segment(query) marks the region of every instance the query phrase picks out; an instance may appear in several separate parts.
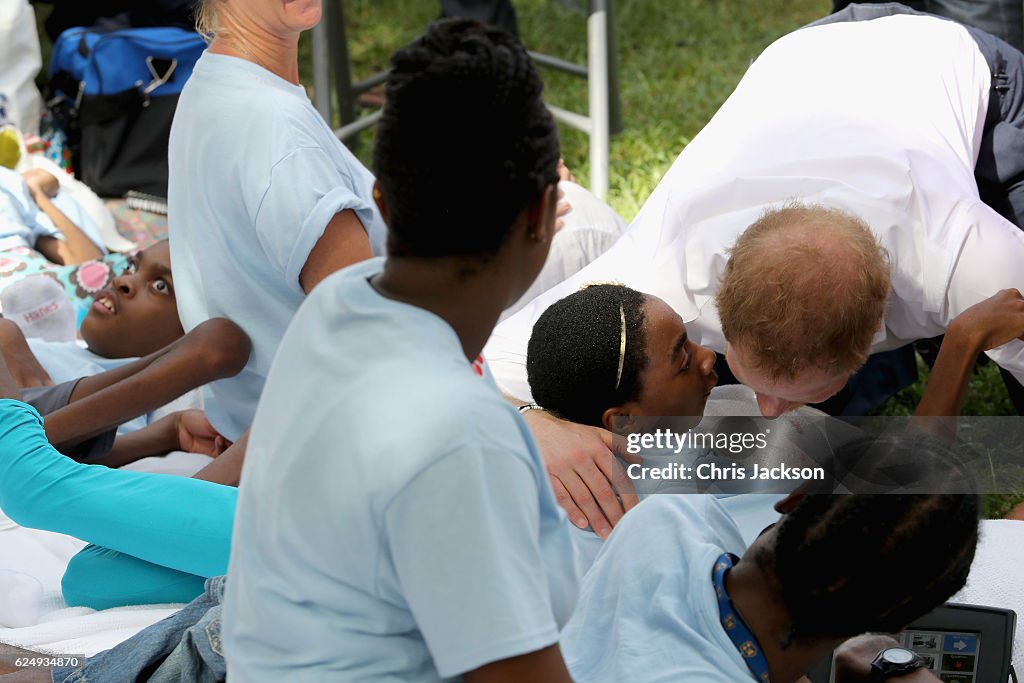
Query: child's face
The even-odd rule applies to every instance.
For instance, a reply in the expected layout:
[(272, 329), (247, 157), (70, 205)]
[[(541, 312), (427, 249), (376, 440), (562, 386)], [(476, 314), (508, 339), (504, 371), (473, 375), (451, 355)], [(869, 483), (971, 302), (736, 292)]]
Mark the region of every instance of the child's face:
[(163, 241), (145, 250), (135, 257), (123, 274), (114, 279), (108, 287), (97, 294), (89, 311), (81, 326), (81, 335), (93, 353), (110, 358), (123, 358), (147, 355), (168, 345), (184, 335), (177, 311), (170, 266), (169, 242)]
[(636, 403), (636, 414), (650, 416), (702, 416), (709, 393), (717, 383), (717, 375), (714, 371), (715, 356), (714, 352), (689, 340), (682, 318), (662, 300), (653, 296), (647, 296), (644, 303), (646, 343), (648, 359), (647, 366), (641, 375), (642, 392)]

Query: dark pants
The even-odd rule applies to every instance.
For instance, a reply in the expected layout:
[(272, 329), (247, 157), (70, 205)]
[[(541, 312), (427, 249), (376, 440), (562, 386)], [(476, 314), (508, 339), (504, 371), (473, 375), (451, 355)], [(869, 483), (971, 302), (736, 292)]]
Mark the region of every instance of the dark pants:
[[(963, 24), (979, 28), (1007, 42), (1020, 50), (1024, 50), (1024, 16), (1020, 0), (907, 0), (903, 3), (916, 10), (930, 13), (954, 20)], [(837, 12), (851, 4), (850, 0), (833, 0), (833, 12)], [(877, 0), (859, 0), (863, 4), (872, 4)]]
[(496, 26), (514, 35), (518, 35), (516, 12), (510, 0), (440, 0), (442, 16), (447, 17), (461, 17), (471, 19)]
[[(992, 73), (992, 86), (975, 173), (980, 196), (984, 202), (1020, 228), (1024, 229), (1024, 54), (1003, 40), (974, 26), (965, 25), (986, 61)], [(916, 10), (898, 3), (838, 3), (846, 6), (842, 10), (815, 22), (811, 26), (854, 21), (864, 21), (897, 14), (922, 14)], [(1011, 375), (1003, 370), (1001, 374), (1017, 413), (1024, 414), (1024, 387)], [(918, 2), (916, 6), (928, 6), (939, 3)]]

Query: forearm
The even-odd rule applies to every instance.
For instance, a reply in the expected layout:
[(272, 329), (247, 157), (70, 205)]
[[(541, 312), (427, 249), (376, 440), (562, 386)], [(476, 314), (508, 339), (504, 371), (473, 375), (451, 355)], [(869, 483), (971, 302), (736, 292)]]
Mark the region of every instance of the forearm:
[(980, 345), (953, 322), (942, 342), (940, 350), (921, 400), (910, 423), (910, 429), (926, 432), (947, 440), (955, 438), (957, 431), (957, 422), (966, 396), (968, 383), (976, 360), (981, 350)]
[(20, 373), (21, 381), (15, 380), (21, 389), (35, 382), (30, 381), (26, 382), (26, 378), (34, 378), (45, 383), (49, 383), (49, 376), (39, 363), (28, 344), (26, 339), (20, 328), (11, 320), (0, 319), (0, 353), (8, 368)]
[(927, 386), (915, 414), (917, 416), (959, 416), (967, 391), (967, 387), (976, 359), (982, 350), (980, 342), (971, 333), (959, 326), (955, 320), (948, 329), (942, 343)]
[(208, 321), (168, 347), (124, 367), (82, 379), (75, 388), (69, 405), (47, 416), (47, 433), (53, 443), (59, 447), (73, 445), (160, 407), (189, 391), (213, 381), (234, 375), (241, 371), (249, 355), (249, 340), (238, 327), (226, 320), (218, 319)]
[(0, 319), (0, 352), (7, 363), (11, 363), (20, 360), (20, 356), (31, 352), (23, 333), (19, 327), (12, 320), (4, 319)]
[(214, 379), (196, 367), (178, 362), (170, 355), (157, 360), (145, 370), (79, 399), (72, 393), (72, 403), (46, 416), (46, 432), (49, 439), (58, 449), (70, 447), (165, 405), (176, 398)]
[(20, 393), (5, 361), (0, 357), (0, 400), (7, 399), (18, 400)]
[[(79, 381), (71, 395), (71, 402), (79, 401), (100, 391), (137, 375), (151, 366), (159, 359), (173, 352), (181, 345), (183, 340), (179, 339), (166, 347), (148, 355), (125, 364), (95, 375), (84, 377)], [(177, 397), (172, 397), (167, 401), (172, 400)]]
[(98, 463), (109, 467), (116, 468), (150, 456), (162, 456), (178, 448), (177, 434), (173, 420), (174, 416), (170, 415), (144, 428), (131, 433), (117, 437), (109, 454)]
[(34, 193), (33, 197), (39, 209), (47, 215), (64, 236), (64, 241), (54, 238), (40, 238), (37, 248), (51, 261), (65, 265), (77, 264), (102, 257), (102, 252), (81, 229), (66, 217), (53, 203), (50, 198), (40, 193)]

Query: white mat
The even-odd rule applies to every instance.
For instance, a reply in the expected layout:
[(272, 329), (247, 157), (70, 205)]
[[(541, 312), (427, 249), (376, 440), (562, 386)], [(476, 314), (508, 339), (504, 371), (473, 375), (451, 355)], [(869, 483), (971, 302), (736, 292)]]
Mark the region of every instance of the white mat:
[[(0, 642), (46, 653), (90, 656), (108, 649), (177, 611), (183, 605), (143, 605), (122, 607), (98, 611), (82, 607), (68, 607), (61, 596), (60, 580), (69, 561), (86, 543), (66, 535), (24, 528), (15, 524), (0, 511), (0, 569), (12, 570), (35, 577), (42, 583), (44, 590), (43, 615), (37, 625), (14, 629), (0, 627)], [(189, 476), (211, 461), (207, 456), (184, 453), (173, 453), (165, 457), (143, 459), (125, 469)]]

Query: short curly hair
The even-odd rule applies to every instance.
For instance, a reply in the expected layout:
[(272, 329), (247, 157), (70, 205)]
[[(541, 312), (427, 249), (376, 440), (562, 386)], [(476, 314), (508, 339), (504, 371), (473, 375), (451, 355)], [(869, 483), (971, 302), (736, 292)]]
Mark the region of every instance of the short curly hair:
[(850, 375), (864, 363), (870, 352), (873, 336), (881, 323), (892, 283), (887, 253), (864, 221), (849, 213), (825, 206), (791, 203), (767, 211), (736, 240), (715, 298), (724, 336), (733, 345), (743, 344), (754, 365), (770, 379), (792, 378), (808, 368)]
[(541, 97), (543, 84), (520, 40), (498, 29), (462, 18), (435, 21), (420, 38), (394, 53), (386, 86), (386, 98), (377, 132), (373, 159), (374, 169), (388, 212), (389, 254), (420, 257), (481, 256), (492, 254), (503, 244), (520, 212), (542, 197), (545, 188), (556, 183), (560, 150), (555, 123)]
[[(537, 404), (569, 421), (601, 427), (604, 410), (638, 398), (642, 391), (641, 375), (647, 365), (644, 303), (647, 295), (622, 285), (594, 283), (552, 304), (538, 319), (534, 326), (527, 348), (527, 375), (533, 397)], [(622, 353), (623, 320), (625, 320), (625, 354)], [(622, 360), (621, 378), (619, 374), (620, 356)]]

